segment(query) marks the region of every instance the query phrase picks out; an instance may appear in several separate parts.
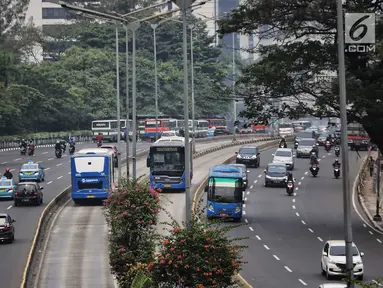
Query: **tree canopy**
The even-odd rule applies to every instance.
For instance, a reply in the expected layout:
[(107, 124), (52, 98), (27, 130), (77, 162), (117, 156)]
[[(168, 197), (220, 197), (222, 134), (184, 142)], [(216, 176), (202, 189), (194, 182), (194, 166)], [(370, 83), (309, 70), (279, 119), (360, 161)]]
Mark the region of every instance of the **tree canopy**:
[[(272, 45), (258, 45), (255, 52), (260, 53), (260, 61), (243, 69), (242, 75), (236, 84), (238, 95), (244, 98), (246, 109), (243, 114), (248, 117), (264, 121), (273, 116), (296, 118), (307, 115), (319, 117), (339, 117), (339, 95), (336, 75), (338, 70), (336, 19), (336, 0), (287, 0), (247, 0), (233, 10), (229, 17), (219, 21), (219, 34), (225, 34), (235, 32), (246, 34), (254, 34), (261, 39), (260, 43), (271, 42), (261, 40), (273, 38)], [(381, 17), (377, 17), (376, 30), (376, 53), (356, 53), (346, 52), (346, 71), (347, 99), (349, 104), (348, 115), (348, 122), (355, 121), (361, 123), (374, 142), (383, 150), (383, 137), (379, 127), (383, 124), (383, 81), (382, 44), (383, 34)], [(348, 0), (345, 12), (374, 13), (380, 15), (382, 11), (382, 1)]]

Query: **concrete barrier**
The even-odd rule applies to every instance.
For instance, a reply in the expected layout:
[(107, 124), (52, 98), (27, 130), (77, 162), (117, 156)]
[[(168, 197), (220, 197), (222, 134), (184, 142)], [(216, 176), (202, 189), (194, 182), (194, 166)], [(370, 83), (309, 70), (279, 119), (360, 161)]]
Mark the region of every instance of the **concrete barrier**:
[[(55, 215), (58, 210), (60, 206), (67, 202), (70, 198), (71, 190), (71, 186), (69, 186), (60, 193), (46, 206), (41, 215), (39, 219), (38, 224), (32, 244), (30, 250), (27, 260), (23, 275), (22, 283), (20, 287), (23, 288), (29, 287), (28, 284), (33, 277), (30, 273), (32, 269), (34, 257), (37, 254), (35, 253), (41, 249), (37, 249), (43, 246), (45, 233), (49, 226), (49, 221)], [(277, 145), (279, 137), (262, 137), (264, 138), (250, 139), (242, 141), (237, 141), (221, 145), (198, 152), (193, 156), (193, 160), (207, 154), (230, 147), (252, 143), (255, 143), (265, 141), (273, 141), (274, 139), (273, 145)], [(145, 150), (137, 154), (137, 161), (147, 156), (148, 150)], [(214, 137), (216, 142), (218, 139), (223, 140), (222, 136)], [(126, 164), (126, 158), (121, 159), (121, 164)], [(258, 147), (262, 148), (263, 143)]]
[[(208, 177), (206, 177), (200, 184), (194, 194), (192, 204), (192, 213), (196, 214), (197, 205), (200, 199), (204, 193), (204, 187), (207, 185), (208, 181)], [(271, 139), (264, 138), (254, 142), (261, 142), (269, 140), (272, 140), (269, 142), (263, 143), (258, 146), (259, 149), (264, 150), (265, 150), (272, 147), (278, 146), (279, 142), (279, 140), (275, 139)], [(239, 283), (241, 287), (251, 288), (254, 286), (252, 286), (239, 274), (238, 274), (234, 276), (234, 279)], [(235, 155), (234, 155), (225, 160), (222, 164), (227, 164), (231, 163), (235, 160), (237, 156)], [(230, 147), (232, 146), (227, 146)]]

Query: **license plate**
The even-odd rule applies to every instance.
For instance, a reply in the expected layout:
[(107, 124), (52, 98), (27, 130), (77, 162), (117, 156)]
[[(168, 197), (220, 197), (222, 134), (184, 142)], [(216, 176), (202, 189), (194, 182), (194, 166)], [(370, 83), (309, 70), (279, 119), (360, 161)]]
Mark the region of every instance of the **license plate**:
[(227, 214), (220, 214), (221, 217), (227, 217), (229, 215)]
[(29, 199), (22, 199), (22, 202), (29, 202)]
[(92, 195), (88, 195), (87, 198), (94, 198), (96, 197)]
[(30, 175), (33, 173), (31, 172), (27, 172), (24, 174)]
[(6, 192), (6, 190), (4, 189), (0, 189), (0, 192)]
[(170, 188), (172, 186), (170, 184), (166, 184), (165, 183), (164, 188)]

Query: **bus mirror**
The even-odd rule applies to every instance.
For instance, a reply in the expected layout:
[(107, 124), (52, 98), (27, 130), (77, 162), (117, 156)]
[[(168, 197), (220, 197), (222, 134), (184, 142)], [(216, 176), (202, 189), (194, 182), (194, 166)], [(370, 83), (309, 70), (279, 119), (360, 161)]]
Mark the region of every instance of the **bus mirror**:
[(206, 185), (204, 189), (204, 192), (208, 192), (208, 185)]
[(147, 160), (147, 164), (146, 162), (147, 167), (150, 167), (150, 158), (148, 155)]

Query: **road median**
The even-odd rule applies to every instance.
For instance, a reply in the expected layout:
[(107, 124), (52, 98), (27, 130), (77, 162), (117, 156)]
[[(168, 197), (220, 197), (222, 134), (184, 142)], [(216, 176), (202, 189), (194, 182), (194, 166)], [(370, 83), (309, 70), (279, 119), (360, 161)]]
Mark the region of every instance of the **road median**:
[[(23, 276), (21, 287), (34, 287), (29, 284), (33, 283), (38, 272), (40, 257), (43, 252), (45, 243), (48, 237), (52, 222), (55, 216), (60, 212), (60, 208), (63, 204), (67, 203), (70, 198), (71, 186), (69, 186), (56, 196), (44, 209), (39, 219), (38, 224), (28, 257)], [(253, 139), (248, 139), (220, 145), (197, 152), (193, 157), (195, 159), (216, 151), (239, 145), (264, 141), (268, 141), (280, 139), (276, 137), (253, 137)], [(146, 157), (148, 150), (145, 150), (137, 154), (137, 161)], [(120, 163), (122, 164), (126, 163), (126, 159), (122, 158)], [(219, 136), (216, 138), (220, 137), (220, 140), (225, 140)], [(216, 142), (218, 139), (215, 139)]]

